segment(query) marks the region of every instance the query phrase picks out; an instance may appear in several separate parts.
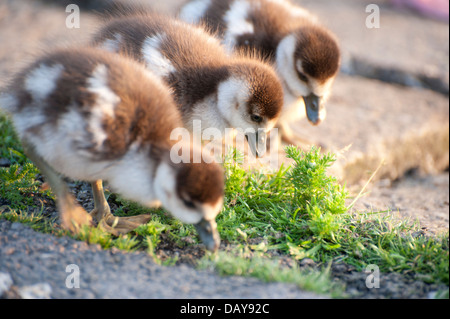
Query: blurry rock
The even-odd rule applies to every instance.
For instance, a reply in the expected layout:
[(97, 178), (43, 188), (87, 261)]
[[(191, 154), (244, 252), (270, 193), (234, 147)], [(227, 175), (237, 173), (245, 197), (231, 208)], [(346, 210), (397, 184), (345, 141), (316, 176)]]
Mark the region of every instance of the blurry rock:
[(10, 160), (9, 160), (5, 158), (0, 158), (0, 167), (9, 167), (11, 164)]
[(9, 290), (13, 283), (13, 281), (9, 273), (1, 272), (0, 273), (0, 297)]
[[(294, 2), (299, 3), (319, 17), (338, 37), (343, 51), (342, 68), (343, 73), (353, 75), (359, 75), (399, 84), (418, 86), (434, 90), (449, 95), (449, 30), (448, 23), (426, 19), (412, 12), (398, 10), (385, 0), (374, 1), (370, 0), (296, 0)], [(380, 28), (368, 28), (365, 23), (368, 15), (365, 8), (371, 4), (377, 4), (380, 9)]]
[(108, 7), (113, 1), (111, 0), (42, 0), (44, 3), (53, 4), (64, 6), (67, 6), (71, 4), (75, 4), (79, 6), (80, 8), (90, 10), (100, 10)]
[(315, 267), (316, 265), (316, 264), (313, 259), (307, 258), (302, 259), (299, 263), (301, 265), (299, 266), (306, 267)]

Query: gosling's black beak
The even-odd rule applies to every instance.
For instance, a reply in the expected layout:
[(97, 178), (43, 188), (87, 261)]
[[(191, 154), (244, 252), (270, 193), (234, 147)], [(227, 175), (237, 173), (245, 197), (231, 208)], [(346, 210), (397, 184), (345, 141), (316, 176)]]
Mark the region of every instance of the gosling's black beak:
[(321, 113), (324, 114), (323, 110), (324, 108), (322, 101), (320, 97), (312, 93), (307, 96), (303, 97), (306, 109), (306, 113), (309, 121), (314, 125), (318, 125), (323, 120), (323, 116), (321, 119)]
[(266, 141), (267, 135), (264, 129), (259, 129), (255, 132), (249, 132), (245, 134), (248, 143), (251, 151), (257, 157), (263, 157), (266, 151)]
[(207, 221), (209, 220), (202, 219), (199, 223), (194, 225), (200, 237), (203, 242), (208, 250), (214, 252), (219, 248), (220, 242), (220, 236), (217, 230), (217, 225), (215, 220)]

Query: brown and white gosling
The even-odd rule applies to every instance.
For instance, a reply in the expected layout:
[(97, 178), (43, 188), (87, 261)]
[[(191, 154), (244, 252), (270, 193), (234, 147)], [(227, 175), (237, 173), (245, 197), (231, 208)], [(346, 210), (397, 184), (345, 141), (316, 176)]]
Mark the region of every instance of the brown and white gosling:
[(294, 140), (295, 136), (289, 126), (291, 122), (307, 117), (310, 123), (317, 125), (325, 119), (326, 115), (325, 103), (330, 94), (333, 82), (338, 72), (340, 61), (340, 50), (335, 37), (331, 32), (319, 23), (317, 18), (304, 9), (286, 0), (193, 0), (184, 5), (180, 12), (180, 18), (190, 23), (204, 24), (220, 36), (224, 45), (230, 50), (243, 49), (255, 49), (275, 63), (284, 88), (284, 107), (277, 126), (281, 129), (282, 138), (287, 142), (295, 144)]
[(127, 55), (146, 65), (148, 69), (160, 76), (171, 88), (185, 125), (192, 133), (194, 120), (200, 120), (202, 132), (209, 128), (219, 129), (224, 139), (226, 128), (241, 129), (248, 132), (246, 136), (252, 153), (258, 156), (266, 151), (266, 134), (273, 128), (279, 117), (283, 104), (283, 93), (281, 84), (275, 71), (271, 66), (259, 60), (241, 55), (228, 55), (225, 49), (216, 38), (212, 36), (202, 28), (168, 17), (142, 12), (133, 14), (121, 16), (109, 20), (96, 35), (93, 41), (95, 45), (107, 50)]
[[(0, 96), (0, 107), (11, 114), (16, 130), (23, 144), (25, 152), (45, 176), (56, 196), (62, 227), (77, 233), (82, 225), (91, 225), (93, 217), (105, 228), (115, 235), (127, 232), (148, 221), (149, 215), (130, 217), (113, 217), (103, 192), (102, 180), (107, 180), (111, 188), (126, 198), (149, 207), (160, 203), (175, 217), (186, 223), (195, 224), (202, 240), (209, 250), (217, 250), (220, 240), (216, 227), (215, 218), (222, 208), (224, 187), (223, 173), (220, 165), (214, 162), (207, 164), (205, 159), (198, 163), (173, 163), (179, 160), (170, 151), (173, 144), (169, 137), (172, 130), (182, 126), (181, 118), (168, 88), (161, 80), (136, 62), (102, 50), (93, 48), (57, 50), (39, 59), (16, 77), (7, 93)], [(89, 214), (77, 204), (62, 177), (91, 182), (95, 204), (95, 209)], [(191, 155), (200, 150), (193, 149)]]

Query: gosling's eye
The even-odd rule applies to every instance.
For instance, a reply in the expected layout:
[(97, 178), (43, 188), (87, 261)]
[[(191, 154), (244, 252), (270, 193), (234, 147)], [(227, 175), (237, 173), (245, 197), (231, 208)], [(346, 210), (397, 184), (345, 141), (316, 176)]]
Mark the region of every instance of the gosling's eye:
[(308, 79), (304, 73), (298, 71), (297, 73), (300, 80), (306, 83), (308, 82)]
[(258, 123), (262, 122), (263, 118), (261, 116), (253, 114), (252, 116), (251, 114), (251, 120), (254, 122)]
[(183, 199), (183, 202), (185, 206), (192, 209), (195, 208), (195, 205), (192, 201)]

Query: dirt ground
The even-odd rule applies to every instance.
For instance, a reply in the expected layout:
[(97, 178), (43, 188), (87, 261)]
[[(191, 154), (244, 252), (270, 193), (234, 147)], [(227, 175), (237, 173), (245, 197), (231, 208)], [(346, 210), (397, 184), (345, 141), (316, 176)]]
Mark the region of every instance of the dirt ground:
[[(364, 17), (364, 5), (367, 1), (334, 1), (332, 6), (325, 0), (303, 2), (330, 26), (341, 39), (344, 55), (342, 71), (330, 103), (330, 110), (326, 123), (318, 127), (311, 127), (306, 123), (299, 123), (297, 130), (315, 142), (325, 144), (330, 150), (337, 151), (352, 143), (352, 148), (337, 164), (336, 174), (344, 181), (352, 180), (346, 184), (356, 195), (379, 164), (381, 158), (387, 158), (387, 167), (383, 174), (379, 174), (368, 187), (369, 193), (357, 202), (356, 209), (367, 210), (390, 210), (398, 213), (401, 218), (418, 219), (425, 230), (432, 234), (449, 230), (449, 186), (448, 153), (448, 95), (429, 87), (403, 86), (366, 78), (367, 73), (362, 75), (354, 74), (352, 59), (363, 60), (366, 64), (385, 70), (391, 70), (393, 65), (402, 69), (403, 74), (430, 74), (448, 89), (448, 61), (448, 28), (448, 24), (432, 21), (418, 16), (410, 12), (396, 12), (389, 7), (387, 1), (380, 1), (380, 5), (386, 10), (384, 35), (378, 34), (369, 42), (367, 30), (361, 33), (351, 23), (356, 19), (355, 24)], [(28, 1), (0, 0), (0, 90), (17, 71), (43, 52), (59, 46), (84, 45), (100, 23), (99, 19), (90, 11), (82, 11), (80, 29), (66, 29), (65, 24), (66, 14), (62, 5), (54, 5), (54, 1)], [(347, 282), (347, 290), (353, 297), (366, 298), (429, 298), (440, 288), (398, 274), (387, 274), (382, 279), (387, 283), (381, 290), (367, 290), (362, 279), (365, 275), (343, 264), (332, 267), (333, 276)], [(156, 251), (160, 258), (179, 256), (178, 266), (193, 266), (204, 253), (201, 247), (182, 249), (164, 239)], [(74, 193), (86, 209), (92, 209), (92, 201), (89, 189), (86, 184), (73, 185)], [(149, 1), (154, 8), (163, 12), (174, 13), (183, 0)], [(21, 278), (24, 272), (10, 270), (17, 284), (29, 285), (34, 279)], [(55, 216), (56, 212), (53, 201), (41, 198), (45, 204), (45, 212), (50, 217)], [(405, 39), (409, 37), (413, 39), (419, 49), (410, 54), (410, 46)], [(342, 24), (333, 19), (335, 12), (340, 12), (345, 19)], [(98, 294), (85, 294), (84, 298), (110, 296)], [(19, 229), (32, 238), (37, 235), (31, 231)], [(11, 262), (26, 262), (24, 258), (14, 259), (12, 254)], [(286, 267), (296, 261), (285, 258)], [(226, 243), (222, 243), (221, 249), (231, 249)], [(304, 267), (319, 265), (304, 263)], [(52, 297), (68, 297), (63, 294)], [(380, 59), (383, 54), (390, 58)], [(389, 110), (398, 106), (394, 113)], [(389, 32), (396, 32), (389, 38)], [(10, 230), (10, 224), (3, 228)], [(296, 298), (300, 296), (285, 294)]]
[[(162, 262), (176, 258), (176, 265), (169, 267), (157, 266), (144, 250), (126, 254), (116, 249), (104, 251), (98, 245), (90, 245), (67, 238), (58, 238), (36, 232), (23, 225), (0, 220), (0, 274), (5, 273), (12, 277), (14, 283), (0, 297), (9, 299), (24, 298), (24, 290), (38, 290), (33, 297), (40, 298), (171, 298), (234, 299), (246, 298), (259, 299), (305, 299), (330, 298), (328, 296), (303, 291), (290, 284), (261, 283), (253, 278), (233, 277), (221, 277), (208, 271), (195, 271), (199, 259), (206, 254), (203, 245), (192, 245), (181, 247), (163, 233), (160, 244), (155, 248), (155, 254)], [(367, 272), (358, 271), (351, 265), (338, 263), (331, 266), (331, 277), (338, 285), (344, 285), (345, 298), (370, 299), (421, 299), (434, 298), (439, 291), (445, 290), (447, 286), (440, 284), (429, 284), (412, 274), (380, 273), (380, 289), (369, 289), (366, 285)], [(62, 267), (73, 263), (78, 264), (85, 274), (83, 289), (69, 290), (60, 285), (63, 281)], [(309, 259), (298, 261), (274, 250), (271, 255), (279, 260), (282, 267), (291, 268), (295, 265), (303, 269), (314, 269), (328, 267)], [(93, 208), (90, 186), (86, 183), (71, 183), (71, 190), (85, 209), (89, 211)], [(49, 219), (55, 219), (57, 215), (55, 202), (47, 198), (35, 198), (36, 202), (44, 206), (44, 214)], [(222, 240), (219, 251), (232, 251), (234, 246)], [(108, 201), (114, 213), (117, 206), (113, 199)], [(250, 244), (259, 244), (263, 239), (251, 238)], [(49, 293), (41, 285), (53, 287)], [(107, 281), (108, 276), (116, 278), (116, 281)]]
[[(334, 91), (329, 102), (327, 120), (317, 128), (301, 121), (294, 128), (300, 135), (335, 152), (351, 145), (350, 151), (346, 152), (333, 168), (332, 173), (358, 192), (382, 160), (386, 162), (370, 187), (371, 193), (363, 199), (359, 208), (370, 207), (399, 209), (401, 215), (420, 219), (427, 228), (439, 231), (448, 229), (449, 216), (448, 195), (448, 152), (449, 121), (448, 96), (424, 88), (402, 87), (354, 75), (348, 76), (348, 56), (367, 60), (367, 64), (387, 68), (392, 67), (395, 61), (410, 74), (426, 73), (439, 68), (437, 77), (448, 82), (448, 34), (448, 24), (437, 22), (419, 17), (410, 12), (394, 11), (387, 5), (387, 1), (380, 1), (381, 8), (385, 10), (384, 25), (378, 33), (355, 29), (361, 18), (356, 8), (364, 9), (365, 2), (358, 5), (353, 0), (336, 2), (330, 8), (325, 0), (303, 2), (339, 36), (344, 56), (341, 74), (336, 81)], [(0, 7), (0, 88), (5, 85), (14, 73), (43, 52), (55, 47), (86, 44), (101, 22), (92, 11), (82, 11), (79, 30), (64, 28), (67, 15), (63, 6), (54, 5), (54, 1), (23, 1), (3, 0)], [(160, 12), (175, 14), (178, 7), (186, 0), (154, 1), (141, 0)], [(417, 49), (410, 53), (401, 33), (414, 38)], [(347, 17), (344, 25), (338, 25), (331, 17), (335, 10)], [(84, 5), (101, 11), (102, 1), (80, 1)], [(427, 65), (422, 68), (413, 61), (422, 61)], [(408, 21), (414, 22), (412, 29), (406, 27)], [(419, 173), (407, 176), (408, 171), (416, 171)], [(388, 32), (394, 32), (392, 38), (387, 38)], [(383, 50), (377, 48), (378, 41), (383, 46)], [(379, 59), (383, 54), (387, 56), (387, 60)], [(366, 42), (368, 37), (376, 43)], [(370, 48), (365, 55), (364, 47)]]

